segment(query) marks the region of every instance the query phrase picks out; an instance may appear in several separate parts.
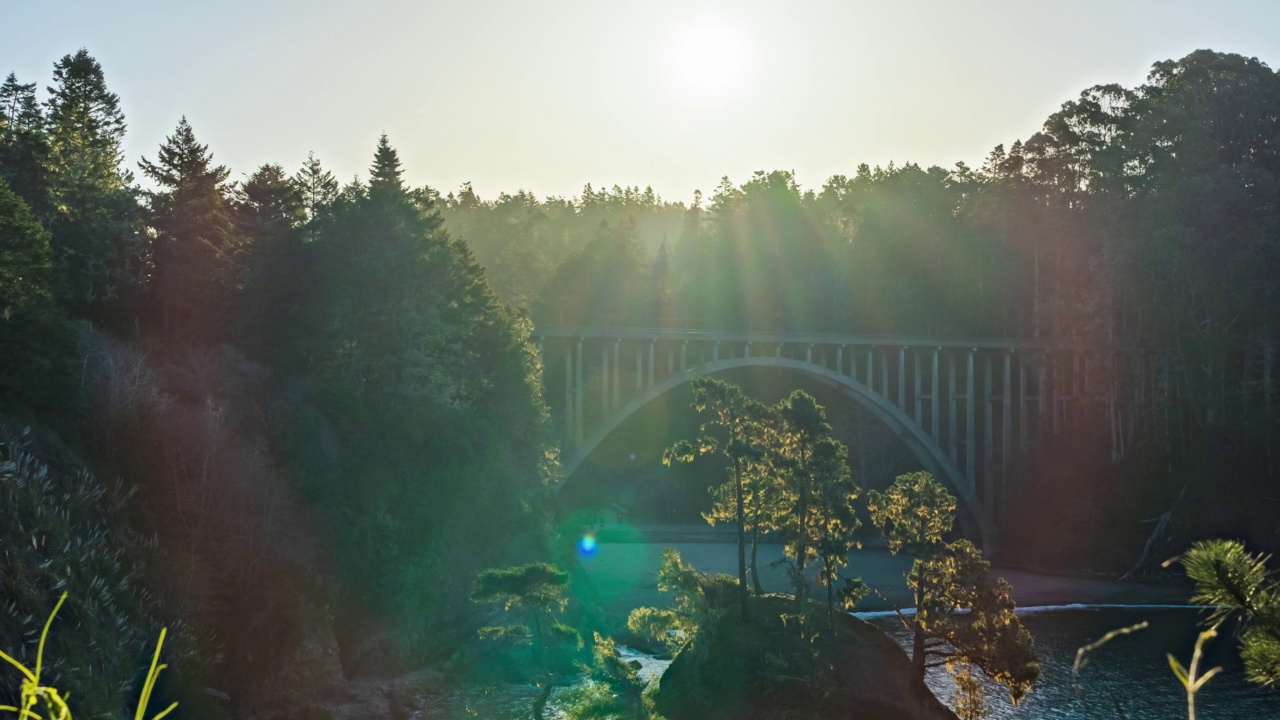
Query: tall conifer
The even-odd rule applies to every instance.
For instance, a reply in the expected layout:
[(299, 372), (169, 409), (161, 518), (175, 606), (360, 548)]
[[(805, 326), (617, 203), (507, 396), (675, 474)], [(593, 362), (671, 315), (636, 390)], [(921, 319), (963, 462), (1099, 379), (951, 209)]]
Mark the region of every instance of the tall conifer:
[(107, 89), (102, 67), (84, 48), (59, 60), (54, 67), (54, 81), (47, 104), (48, 167), (51, 214), (48, 225), (52, 233), (55, 260), (65, 276), (68, 303), (76, 313), (91, 314), (101, 310), (101, 304), (118, 297), (137, 278), (143, 246), (137, 228), (138, 213), (132, 175), (122, 168), (123, 154), (122, 145), (126, 127), (118, 96)]
[(227, 196), (229, 172), (225, 166), (215, 165), (207, 147), (197, 141), (192, 128), (184, 116), (173, 133), (160, 148), (155, 162), (142, 158), (140, 168), (159, 188), (150, 194), (151, 223), (155, 231), (153, 294), (165, 339), (182, 344), (214, 338), (224, 320), (233, 283), (232, 264), (239, 245)]

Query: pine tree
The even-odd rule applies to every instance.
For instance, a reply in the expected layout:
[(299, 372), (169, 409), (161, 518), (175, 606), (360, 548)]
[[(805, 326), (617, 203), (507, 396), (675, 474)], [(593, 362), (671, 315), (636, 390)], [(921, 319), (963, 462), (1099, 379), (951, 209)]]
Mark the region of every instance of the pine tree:
[(57, 277), (52, 264), (48, 232), (43, 228), (25, 203), (0, 179), (0, 402), (17, 401), (30, 406), (57, 406), (72, 349), (66, 326), (55, 300)]
[(101, 66), (84, 48), (56, 62), (47, 113), (49, 193), (53, 212), (48, 223), (52, 235), (55, 260), (66, 279), (67, 300), (73, 311), (83, 314), (100, 311), (103, 303), (118, 298), (139, 275), (143, 245), (137, 230), (137, 201), (130, 174), (121, 168), (123, 156), (122, 144), (126, 127), (118, 96), (107, 89)]
[(164, 338), (179, 345), (211, 340), (221, 331), (235, 281), (232, 270), (239, 243), (233, 223), (226, 182), (230, 172), (223, 166), (215, 165), (206, 145), (199, 144), (189, 123), (183, 116), (175, 131), (160, 148), (155, 163), (143, 158), (139, 163), (142, 170), (160, 188), (150, 194), (151, 223), (155, 231), (154, 272), (151, 290), (160, 318)]
[(1039, 666), (1035, 658), (1032, 638), (1015, 614), (1011, 586), (1002, 578), (991, 578), (988, 573), (989, 564), (972, 542), (963, 539), (948, 543), (944, 539), (954, 523), (956, 499), (926, 471), (900, 475), (886, 492), (870, 491), (868, 499), (869, 514), (893, 555), (903, 551), (914, 559), (906, 582), (914, 592), (916, 612), (908, 621), (913, 633), (912, 663), (916, 681), (923, 685), (926, 669), (959, 661), (971, 664), (1007, 688), (1014, 703), (1021, 699), (1038, 678)]
[[(728, 461), (726, 487), (720, 494), (731, 498), (737, 534), (738, 566), (738, 594), (741, 617), (748, 618), (746, 543), (747, 524), (745, 514), (746, 501), (744, 483), (749, 467), (762, 457), (758, 424), (765, 408), (745, 394), (739, 386), (709, 377), (698, 377), (692, 383), (694, 396), (693, 407), (699, 414), (706, 412), (710, 419), (700, 427), (700, 436), (692, 441), (682, 439), (664, 452), (663, 461), (668, 467), (674, 462), (689, 463), (698, 455), (718, 452)], [(725, 435), (723, 442), (707, 432), (710, 427), (719, 428)]]
[(48, 139), (45, 133), (45, 120), (36, 96), (36, 83), (22, 84), (18, 82), (15, 74), (10, 73), (0, 88), (0, 175), (9, 185), (11, 189), (23, 199), (38, 219), (47, 217), (49, 207), (47, 161), (49, 150)]
[(278, 367), (282, 358), (294, 356), (297, 344), (306, 340), (298, 334), (307, 324), (300, 321), (314, 278), (305, 277), (308, 266), (301, 230), (305, 223), (304, 198), (280, 165), (266, 164), (249, 176), (237, 189), (234, 195), (239, 234), (244, 239), (244, 250), (239, 254), (237, 278), (243, 284), (236, 306), (236, 317), (240, 338), (249, 353)]
[(403, 197), (407, 191), (403, 182), (403, 173), (402, 166), (398, 153), (389, 143), (387, 135), (383, 133), (380, 137), (375, 153), (374, 161), (370, 171), (369, 193), (370, 199), (392, 198)]
[(339, 185), (332, 173), (324, 169), (314, 153), (309, 153), (302, 167), (291, 180), (301, 199), (302, 207), (305, 214), (305, 236), (308, 241), (318, 240), (323, 224), (329, 219), (333, 205), (339, 196)]

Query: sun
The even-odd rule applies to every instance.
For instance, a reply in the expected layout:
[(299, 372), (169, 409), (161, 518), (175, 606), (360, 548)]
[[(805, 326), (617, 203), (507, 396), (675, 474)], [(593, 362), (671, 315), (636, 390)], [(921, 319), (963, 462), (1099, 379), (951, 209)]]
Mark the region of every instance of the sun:
[(686, 101), (696, 105), (717, 106), (748, 93), (754, 71), (754, 59), (751, 38), (746, 29), (730, 21), (714, 18), (705, 18), (677, 25), (670, 34), (664, 59), (672, 89)]

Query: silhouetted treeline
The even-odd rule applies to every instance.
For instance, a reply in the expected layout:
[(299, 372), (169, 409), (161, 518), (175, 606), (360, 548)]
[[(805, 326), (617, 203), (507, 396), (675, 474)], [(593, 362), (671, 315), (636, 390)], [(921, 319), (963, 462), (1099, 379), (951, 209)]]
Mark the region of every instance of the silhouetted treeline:
[[(267, 163), (236, 180), (185, 119), (138, 168), (149, 183), (144, 191), (122, 159), (125, 118), (98, 62), (82, 49), (58, 61), (46, 97), (11, 74), (0, 88), (0, 425), (35, 423), (58, 433), (49, 443), (13, 431), (0, 435), (0, 468), (13, 457), (76, 507), (90, 501), (82, 474), (121, 479), (121, 496), (103, 504), (99, 525), (82, 518), (57, 533), (58, 549), (34, 544), (13, 562), (0, 562), (0, 647), (27, 661), (59, 587), (70, 587), (73, 617), (145, 628), (150, 617), (185, 622), (176, 644), (187, 712), (215, 702), (196, 685), (220, 687), (261, 710), (303, 707), (349, 678), (384, 672), (448, 653), (474, 631), (469, 582), (482, 567), (540, 557), (543, 483), (555, 470), (528, 318), (497, 299), (467, 245), (446, 233), (432, 191), (405, 186), (399, 157), (384, 136), (377, 144), (368, 177), (340, 186), (313, 155), (295, 173)], [(129, 648), (119, 647), (123, 662), (60, 686), (77, 697), (131, 699)], [(58, 632), (55, 672), (102, 651), (98, 637)], [(0, 492), (0, 517), (45, 518), (49, 504), (28, 493)], [(95, 578), (113, 578), (105, 561), (146, 569), (148, 593), (126, 584), (103, 591)], [(75, 449), (76, 462), (50, 463), (59, 445)], [(67, 549), (104, 544), (97, 555)]]

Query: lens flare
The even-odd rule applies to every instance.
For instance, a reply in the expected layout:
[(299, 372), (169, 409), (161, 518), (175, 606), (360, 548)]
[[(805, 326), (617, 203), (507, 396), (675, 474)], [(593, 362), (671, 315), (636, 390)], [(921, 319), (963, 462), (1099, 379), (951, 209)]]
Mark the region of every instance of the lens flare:
[(585, 557), (593, 556), (596, 553), (598, 545), (596, 537), (589, 533), (582, 536), (578, 542), (578, 548), (579, 554)]

